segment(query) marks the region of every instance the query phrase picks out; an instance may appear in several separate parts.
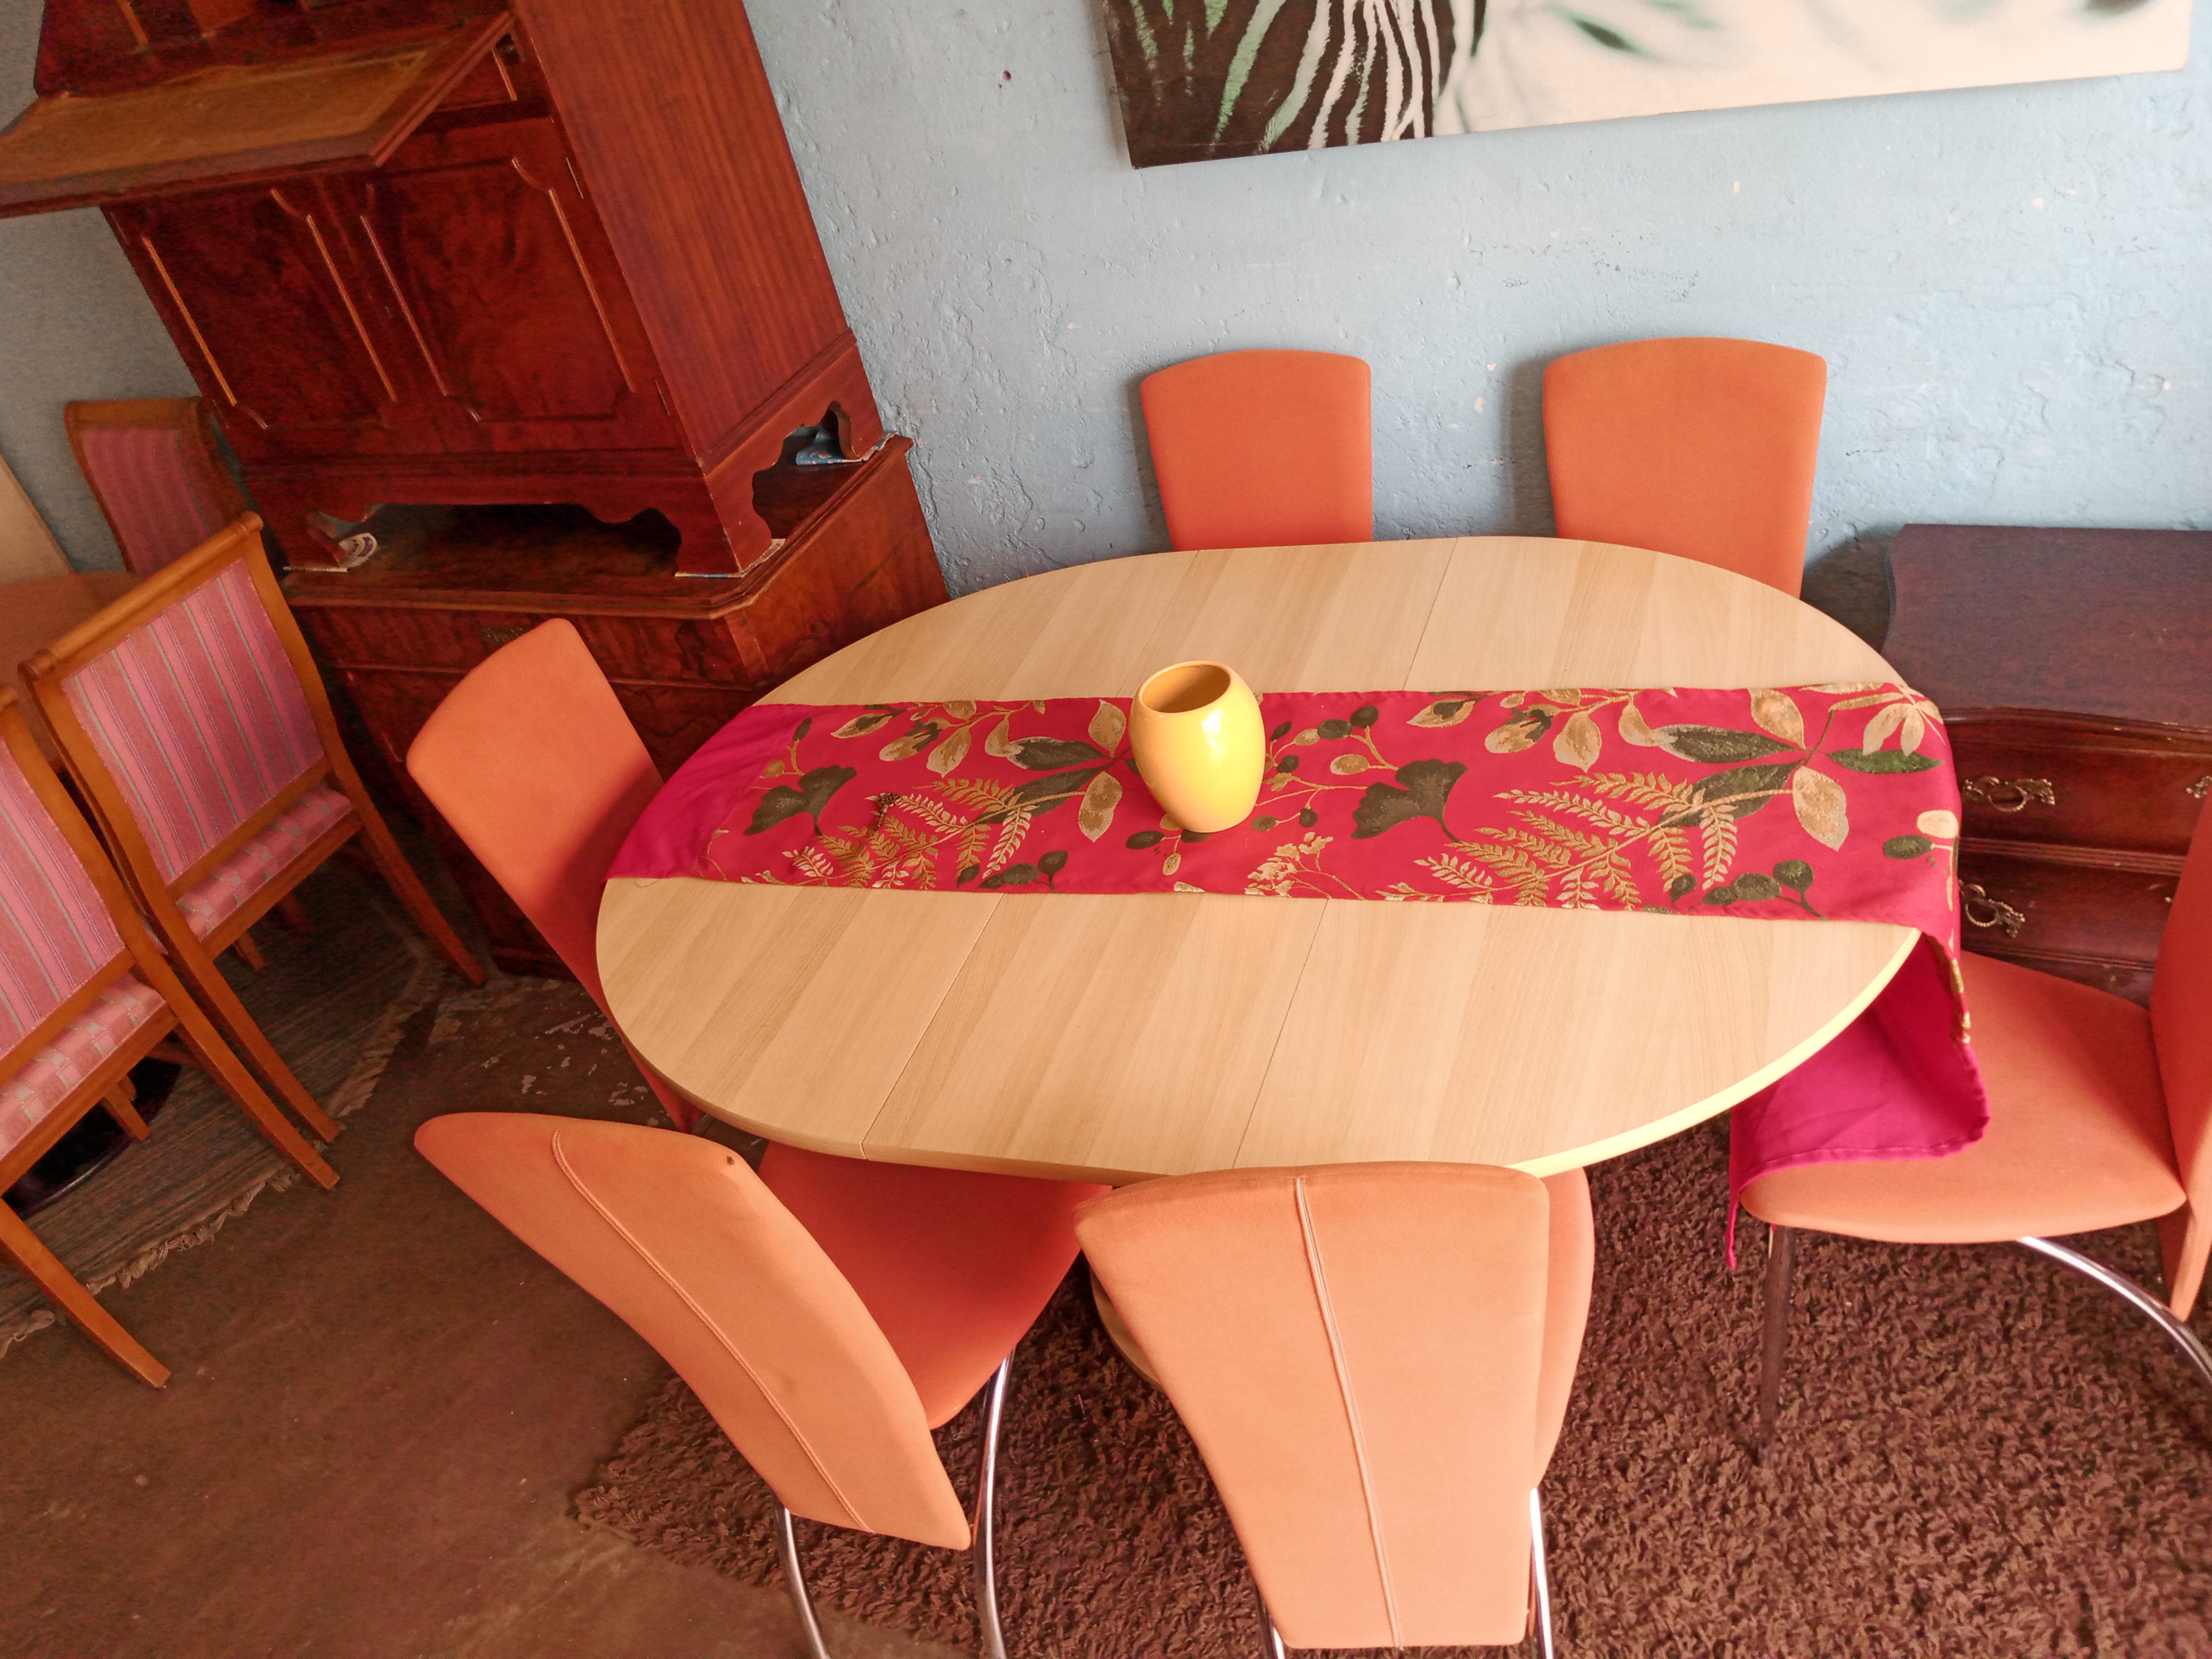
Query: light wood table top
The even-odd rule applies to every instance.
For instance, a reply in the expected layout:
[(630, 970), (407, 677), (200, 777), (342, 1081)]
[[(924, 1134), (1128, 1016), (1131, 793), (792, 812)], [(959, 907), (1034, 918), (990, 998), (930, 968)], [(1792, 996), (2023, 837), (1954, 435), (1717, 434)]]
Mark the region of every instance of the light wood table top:
[[(615, 1020), (649, 1061), (702, 1109), (775, 1140), (838, 1153), (904, 1162), (1120, 1182), (1219, 1168), (1390, 1159), (1486, 1162), (1549, 1174), (1651, 1143), (1717, 1113), (1791, 1068), (1863, 1010), (1908, 955), (1917, 935), (1887, 924), (1179, 894), (1024, 896), (817, 889), (623, 878), (607, 884), (599, 925), (599, 957)], [(1675, 557), (1599, 544), (1474, 537), (1331, 547), (1155, 554), (1079, 566), (986, 590), (904, 620), (798, 674), (764, 701), (793, 703), (1131, 696), (1150, 671), (1185, 658), (1224, 659), (1258, 690), (1286, 691), (1767, 685), (1893, 678), (1877, 653), (1828, 617), (1759, 583)]]
[[(132, 572), (76, 572), (0, 585), (0, 672), (21, 691), (20, 665), (134, 586), (142, 580)], [(26, 709), (34, 737), (51, 760), (59, 757), (31, 698), (24, 695), (20, 704)]]

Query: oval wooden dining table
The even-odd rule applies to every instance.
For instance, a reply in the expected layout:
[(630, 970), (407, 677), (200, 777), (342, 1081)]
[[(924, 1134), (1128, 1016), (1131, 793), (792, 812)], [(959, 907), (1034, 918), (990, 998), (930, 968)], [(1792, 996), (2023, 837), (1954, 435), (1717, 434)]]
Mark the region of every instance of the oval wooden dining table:
[[(609, 1006), (623, 1033), (690, 1102), (770, 1139), (866, 1158), (1112, 1182), (1227, 1168), (1397, 1159), (1486, 1163), (1547, 1175), (1650, 1144), (1716, 1114), (1792, 1068), (1863, 1010), (1908, 955), (1917, 934), (1893, 925), (1219, 895), (1031, 895), (838, 889), (621, 878), (606, 884), (597, 943)], [(1225, 660), (1261, 690), (1503, 690), (1582, 685), (1745, 687), (1893, 678), (1875, 651), (1817, 611), (1758, 582), (1675, 556), (1607, 544), (1522, 538), (1460, 538), (1333, 546), (1158, 553), (1073, 567), (989, 588), (908, 618), (803, 671), (763, 699), (787, 704), (1131, 696), (1149, 672), (1187, 658)]]

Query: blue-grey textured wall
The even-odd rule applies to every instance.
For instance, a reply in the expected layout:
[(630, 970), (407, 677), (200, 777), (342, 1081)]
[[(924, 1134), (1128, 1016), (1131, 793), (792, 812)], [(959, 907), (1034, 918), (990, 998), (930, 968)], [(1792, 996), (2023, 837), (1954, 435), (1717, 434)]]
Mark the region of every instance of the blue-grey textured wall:
[[(2185, 73), (1647, 118), (1133, 172), (1120, 146), (1096, 0), (752, 1), (750, 8), (841, 289), (890, 424), (918, 437), (917, 467), (939, 546), (957, 587), (1163, 544), (1143, 469), (1133, 386), (1151, 368), (1212, 349), (1274, 343), (1357, 351), (1376, 368), (1379, 529), (1388, 536), (1549, 528), (1536, 399), (1542, 364), (1561, 352), (1620, 337), (1712, 331), (1765, 337), (1820, 351), (1832, 366), (1808, 591), (1850, 611), (1886, 533), (1908, 520), (2203, 526), (2212, 514), (2212, 73), (2201, 55)], [(58, 407), (67, 397), (174, 394), (190, 383), (97, 217), (83, 213), (0, 223), (0, 445), (80, 563), (110, 562), (108, 540), (59, 443)], [(37, 0), (0, 0), (0, 86), (27, 88)]]
[(1164, 544), (1142, 485), (1133, 383), (1159, 365), (1219, 348), (1285, 344), (1357, 352), (1375, 368), (1378, 529), (1387, 536), (1549, 529), (1537, 402), (1541, 366), (1560, 352), (1625, 337), (1710, 332), (1763, 337), (1820, 352), (1832, 368), (1812, 549), (1862, 573), (1881, 535), (1908, 520), (2212, 526), (2212, 71), (2200, 51), (2185, 73), (1652, 118), (1132, 172), (1121, 145), (1096, 0), (962, 0), (955, 5), (755, 0), (750, 9), (840, 287), (889, 422), (912, 434), (937, 541), (957, 587)]

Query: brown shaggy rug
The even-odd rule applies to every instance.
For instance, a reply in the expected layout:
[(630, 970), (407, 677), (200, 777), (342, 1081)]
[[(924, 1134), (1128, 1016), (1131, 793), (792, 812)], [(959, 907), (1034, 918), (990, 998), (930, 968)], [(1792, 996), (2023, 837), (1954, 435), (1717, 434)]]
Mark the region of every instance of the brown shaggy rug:
[[(1916, 1250), (1814, 1237), (1802, 1252), (1782, 1439), (1771, 1468), (1756, 1468), (1742, 1449), (1757, 1372), (1759, 1273), (1725, 1273), (1718, 1256), (1726, 1130), (1715, 1125), (1595, 1170), (1600, 1255), (1591, 1323), (1564, 1440), (1543, 1488), (1563, 1648), (1580, 1659), (1978, 1659), (2033, 1656), (2196, 1659), (2212, 1655), (2212, 1396), (2149, 1324), (2085, 1281), (2015, 1247)], [(1017, 1355), (1001, 1475), (1001, 1600), (1016, 1659), (1194, 1659), (1261, 1651), (1255, 1595), (1201, 1462), (1164, 1400), (1116, 1355), (1096, 1322), (1079, 1265)], [(672, 1382), (576, 1501), (579, 1516), (674, 1558), (758, 1583), (775, 1577), (768, 1494), (681, 1382)], [(817, 1599), (867, 1621), (975, 1650), (966, 1556), (802, 1523), (802, 1551)], [(2093, 1254), (2139, 1276), (2155, 1272), (2155, 1244), (2147, 1227), (2081, 1241)], [(979, 1413), (973, 1407), (939, 1436), (963, 1498), (971, 1491)], [(1747, 1263), (1764, 1259), (1759, 1227), (1746, 1223)]]

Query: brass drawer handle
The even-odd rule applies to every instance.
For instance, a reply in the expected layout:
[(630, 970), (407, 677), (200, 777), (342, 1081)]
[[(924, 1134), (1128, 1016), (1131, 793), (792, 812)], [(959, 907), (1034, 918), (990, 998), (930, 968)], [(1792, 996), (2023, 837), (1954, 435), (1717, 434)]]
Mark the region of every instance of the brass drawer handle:
[(2005, 780), (1986, 775), (1969, 780), (1960, 787), (1964, 799), (1991, 806), (1996, 811), (2010, 813), (2020, 812), (2032, 802), (2055, 806), (2055, 791), (2048, 779), (2033, 778)]
[(498, 626), (483, 625), (479, 630), (481, 641), (487, 649), (495, 650), (520, 638), (530, 630), (530, 623)]
[(2192, 783), (2185, 786), (2185, 793), (2193, 799), (2202, 801), (2207, 798), (2208, 793), (2212, 793), (2212, 773), (2197, 777)]
[(2000, 901), (1990, 897), (1979, 884), (1964, 884), (1960, 890), (1962, 909), (1967, 923), (1979, 928), (2000, 927), (2008, 938), (2018, 938), (2027, 918), (2023, 913)]

